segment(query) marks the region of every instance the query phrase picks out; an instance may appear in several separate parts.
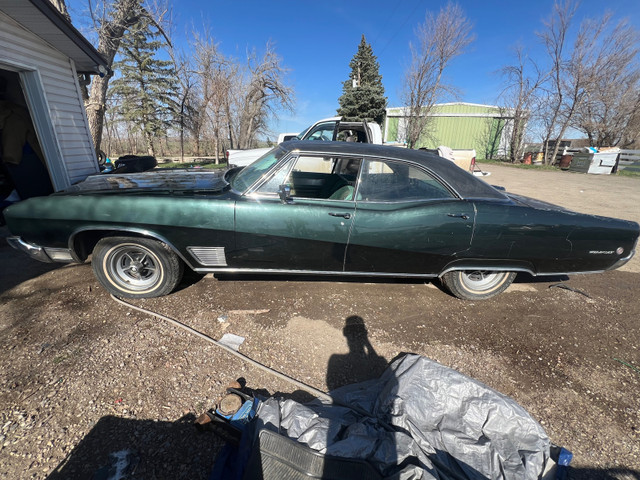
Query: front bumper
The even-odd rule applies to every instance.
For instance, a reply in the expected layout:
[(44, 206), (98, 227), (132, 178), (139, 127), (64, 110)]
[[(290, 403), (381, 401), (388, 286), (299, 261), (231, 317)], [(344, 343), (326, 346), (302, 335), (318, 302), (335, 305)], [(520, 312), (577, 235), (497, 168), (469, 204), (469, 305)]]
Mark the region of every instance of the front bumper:
[(34, 259), (42, 262), (49, 263), (59, 262), (60, 263), (70, 263), (76, 261), (69, 249), (59, 248), (46, 248), (26, 242), (17, 236), (6, 237), (8, 244), (15, 249), (25, 253)]

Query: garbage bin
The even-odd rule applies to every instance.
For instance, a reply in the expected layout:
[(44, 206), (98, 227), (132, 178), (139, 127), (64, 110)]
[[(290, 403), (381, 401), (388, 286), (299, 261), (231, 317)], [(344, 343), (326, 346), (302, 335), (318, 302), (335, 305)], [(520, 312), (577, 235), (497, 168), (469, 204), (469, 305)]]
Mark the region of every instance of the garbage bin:
[(573, 158), (573, 155), (565, 154), (566, 155), (562, 155), (562, 156), (559, 163), (559, 167), (564, 170), (569, 169), (570, 166)]

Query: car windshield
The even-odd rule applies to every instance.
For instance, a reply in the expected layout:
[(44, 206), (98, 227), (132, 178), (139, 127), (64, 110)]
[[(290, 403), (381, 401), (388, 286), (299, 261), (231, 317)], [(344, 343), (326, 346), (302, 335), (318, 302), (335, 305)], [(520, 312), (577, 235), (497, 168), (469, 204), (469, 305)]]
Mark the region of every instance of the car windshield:
[(268, 173), (271, 169), (280, 159), (285, 154), (285, 150), (281, 148), (276, 148), (271, 150), (251, 164), (244, 168), (231, 179), (231, 184), (232, 188), (240, 192), (244, 192), (259, 179), (264, 175)]
[(293, 139), (301, 140), (304, 138), (307, 133), (315, 124), (313, 124), (306, 128)]

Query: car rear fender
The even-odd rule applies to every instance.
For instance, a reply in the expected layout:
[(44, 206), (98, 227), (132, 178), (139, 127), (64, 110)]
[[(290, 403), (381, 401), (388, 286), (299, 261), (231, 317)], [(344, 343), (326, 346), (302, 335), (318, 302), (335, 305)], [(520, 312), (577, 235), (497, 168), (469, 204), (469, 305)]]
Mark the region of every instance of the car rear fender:
[(141, 229), (129, 227), (117, 227), (89, 226), (77, 230), (69, 237), (69, 248), (73, 255), (81, 261), (85, 261), (90, 255), (98, 241), (105, 237), (116, 236), (122, 236), (154, 239), (165, 244), (188, 266), (192, 269), (195, 268), (188, 259), (169, 241), (163, 236), (155, 232), (145, 229)]

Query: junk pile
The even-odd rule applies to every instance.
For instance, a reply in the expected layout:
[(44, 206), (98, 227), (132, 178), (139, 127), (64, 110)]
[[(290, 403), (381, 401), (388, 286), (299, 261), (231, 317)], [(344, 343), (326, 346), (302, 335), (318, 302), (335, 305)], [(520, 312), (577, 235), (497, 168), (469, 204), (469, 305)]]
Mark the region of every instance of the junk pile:
[(259, 398), (244, 391), (240, 385), (232, 386), (220, 404), (199, 418), (199, 425), (213, 425), (229, 442), (217, 458), (211, 479), (359, 479), (393, 478), (398, 479), (549, 479), (564, 478), (571, 453), (552, 444), (541, 426), (515, 401), (458, 372), (419, 355), (408, 354), (393, 362), (380, 378), (339, 388), (330, 393), (334, 403), (318, 400), (303, 404), (289, 399)]
[(620, 149), (616, 147), (606, 147), (600, 148), (588, 147), (584, 147), (580, 149), (564, 149), (559, 165), (560, 169), (592, 174), (607, 174), (616, 173), (620, 157)]

